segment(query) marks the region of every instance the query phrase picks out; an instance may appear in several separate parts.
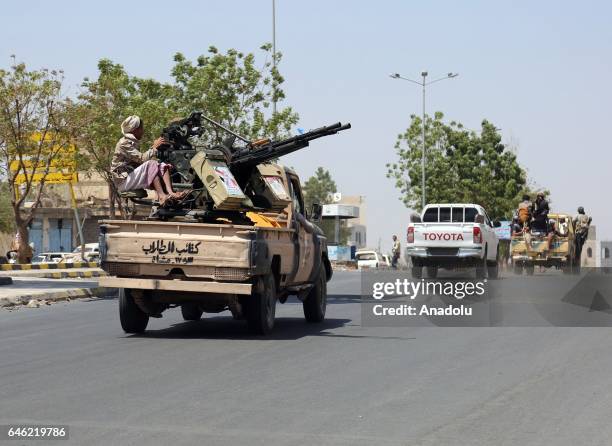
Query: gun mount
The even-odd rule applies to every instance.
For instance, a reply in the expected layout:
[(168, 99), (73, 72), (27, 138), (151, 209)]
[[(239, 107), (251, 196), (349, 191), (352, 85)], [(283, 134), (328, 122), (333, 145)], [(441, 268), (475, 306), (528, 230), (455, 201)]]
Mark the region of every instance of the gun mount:
[[(352, 128), (350, 124), (337, 123), (278, 141), (268, 139), (250, 141), (199, 112), (193, 112), (186, 118), (172, 122), (163, 130), (162, 135), (169, 143), (160, 151), (160, 160), (173, 165), (174, 169), (171, 176), (174, 190), (193, 190), (177, 209), (163, 210), (162, 215), (185, 215), (188, 211), (193, 210), (193, 215), (203, 215), (211, 217), (223, 215), (225, 219), (228, 213), (242, 213), (253, 210), (279, 212), (289, 204), (290, 198), (283, 183), (281, 171), (271, 161), (309, 146), (310, 141)], [(202, 118), (229, 136), (221, 144), (210, 146), (198, 145), (197, 139), (203, 135)], [(235, 145), (237, 138), (244, 144), (240, 146)]]

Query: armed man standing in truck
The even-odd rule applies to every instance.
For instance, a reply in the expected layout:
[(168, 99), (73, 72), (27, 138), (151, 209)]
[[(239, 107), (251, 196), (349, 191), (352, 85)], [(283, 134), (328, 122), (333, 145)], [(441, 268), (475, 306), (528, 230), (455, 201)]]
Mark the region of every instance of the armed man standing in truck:
[(581, 205), (578, 209), (578, 214), (574, 217), (573, 222), (575, 230), (576, 257), (579, 261), (582, 251), (582, 248), (588, 236), (588, 233), (592, 218), (586, 214), (584, 209)]
[(543, 192), (539, 192), (533, 205), (533, 221), (531, 225), (532, 229), (546, 234), (549, 232), (548, 221), (549, 205), (547, 200), (546, 200)]

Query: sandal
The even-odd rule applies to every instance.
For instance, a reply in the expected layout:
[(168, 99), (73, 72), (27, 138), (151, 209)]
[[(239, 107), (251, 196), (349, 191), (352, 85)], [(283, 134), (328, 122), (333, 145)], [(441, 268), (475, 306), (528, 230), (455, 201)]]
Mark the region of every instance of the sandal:
[(167, 207), (167, 206), (172, 204), (175, 203), (175, 197), (171, 195), (167, 195), (165, 199), (161, 200), (159, 200), (160, 207)]
[(186, 190), (178, 192), (174, 192), (171, 196), (178, 200), (182, 200), (186, 198), (192, 191), (191, 189), (187, 190)]

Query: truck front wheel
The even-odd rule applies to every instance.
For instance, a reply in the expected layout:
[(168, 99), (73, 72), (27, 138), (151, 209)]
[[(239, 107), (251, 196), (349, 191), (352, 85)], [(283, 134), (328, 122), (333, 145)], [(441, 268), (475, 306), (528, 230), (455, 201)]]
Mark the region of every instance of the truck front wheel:
[(327, 291), (327, 280), (325, 268), (321, 265), (319, 274), (314, 286), (309, 292), (306, 298), (303, 302), (303, 310), (306, 321), (312, 323), (318, 323), (323, 321), (326, 313)]
[(121, 288), (119, 291), (119, 311), (121, 326), (126, 333), (141, 333), (145, 331), (149, 319), (149, 315), (142, 311), (142, 310), (135, 302), (130, 289)]
[(249, 330), (254, 333), (262, 335), (269, 334), (273, 329), (275, 317), (276, 299), (276, 283), (272, 273), (267, 274), (259, 277), (255, 286), (252, 294), (244, 299), (245, 316)]

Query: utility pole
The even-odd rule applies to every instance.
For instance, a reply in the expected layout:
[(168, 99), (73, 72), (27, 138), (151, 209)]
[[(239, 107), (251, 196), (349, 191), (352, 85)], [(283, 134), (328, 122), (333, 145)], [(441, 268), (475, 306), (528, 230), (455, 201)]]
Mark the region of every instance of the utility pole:
[[(275, 0), (272, 0), (272, 44), (273, 66), (273, 70), (276, 71), (276, 18), (275, 20), (276, 15)], [(272, 111), (274, 117), (277, 111), (276, 96), (276, 87), (273, 80), (272, 84), (273, 86), (273, 107)]]
[(422, 191), (422, 209), (424, 209), (426, 205), (426, 183), (425, 176), (426, 158), (425, 154), (426, 148), (426, 84), (427, 71), (423, 71), (421, 74), (423, 79), (422, 84), (422, 97), (423, 95), (422, 104), (422, 177), (421, 181)]

